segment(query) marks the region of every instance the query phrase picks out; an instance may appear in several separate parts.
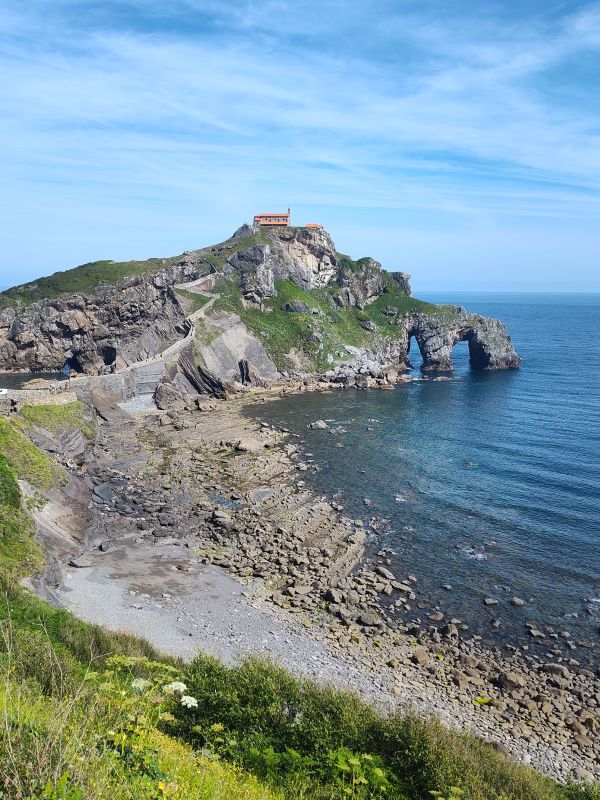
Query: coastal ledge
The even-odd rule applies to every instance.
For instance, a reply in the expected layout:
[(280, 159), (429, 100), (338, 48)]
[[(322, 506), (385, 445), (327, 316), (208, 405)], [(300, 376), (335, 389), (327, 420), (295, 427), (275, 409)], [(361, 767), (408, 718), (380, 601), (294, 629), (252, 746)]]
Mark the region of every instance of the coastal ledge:
[[(509, 656), (462, 637), (450, 620), (408, 628), (389, 614), (380, 599), (408, 600), (419, 592), (417, 576), (391, 574), (384, 553), (372, 563), (363, 561), (364, 521), (347, 518), (341, 505), (315, 495), (305, 482), (314, 465), (303, 457), (294, 434), (244, 417), (246, 404), (272, 399), (276, 393), (266, 391), (235, 400), (205, 402), (201, 408), (165, 413), (148, 412), (131, 417), (106, 393), (95, 394), (102, 422), (88, 463), (92, 517), (85, 531), (86, 548), (76, 543), (63, 559), (64, 586), (38, 585), (38, 592), (52, 594), (77, 614), (112, 628), (137, 630), (135, 619), (143, 619), (146, 637), (174, 653), (188, 658), (196, 647), (230, 660), (247, 651), (273, 655), (294, 671), (343, 686), (353, 685), (367, 698), (387, 709), (401, 706), (439, 715), (447, 724), (475, 732), (509, 754), (561, 780), (598, 776), (598, 682), (593, 673), (555, 657), (537, 660), (522, 652)], [(100, 587), (118, 603), (107, 610), (86, 587)], [(202, 601), (204, 591), (217, 595), (219, 602)], [(227, 583), (227, 572), (239, 583)]]

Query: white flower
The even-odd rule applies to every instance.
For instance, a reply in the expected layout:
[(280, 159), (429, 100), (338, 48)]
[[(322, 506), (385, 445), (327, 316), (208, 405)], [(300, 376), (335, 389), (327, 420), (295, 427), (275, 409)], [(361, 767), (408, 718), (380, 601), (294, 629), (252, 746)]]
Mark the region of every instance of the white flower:
[(173, 694), (177, 693), (182, 694), (187, 690), (187, 686), (183, 682), (179, 681), (175, 681), (163, 687), (166, 693)]
[(197, 699), (188, 695), (183, 695), (180, 701), (183, 706), (189, 708), (195, 708), (199, 705)]
[(137, 678), (132, 681), (131, 686), (135, 692), (139, 692), (140, 693), (144, 691), (150, 685), (150, 681), (143, 678)]

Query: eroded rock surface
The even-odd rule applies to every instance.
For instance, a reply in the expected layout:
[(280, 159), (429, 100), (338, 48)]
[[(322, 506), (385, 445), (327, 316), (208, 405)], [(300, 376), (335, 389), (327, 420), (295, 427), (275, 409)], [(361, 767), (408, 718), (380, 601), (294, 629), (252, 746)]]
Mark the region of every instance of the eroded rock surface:
[(413, 313), (402, 319), (399, 323), (404, 332), (404, 340), (407, 344), (410, 337), (414, 336), (423, 357), (423, 370), (447, 371), (452, 369), (452, 347), (459, 341), (468, 341), (471, 366), (476, 369), (485, 370), (498, 370), (516, 368), (520, 366), (521, 360), (515, 351), (506, 328), (500, 321), (469, 313), (461, 307), (445, 307), (440, 312), (431, 314)]
[(7, 308), (0, 312), (0, 369), (6, 371), (59, 371), (65, 366), (78, 372), (97, 374), (112, 371), (153, 356), (186, 335), (187, 320), (172, 288), (175, 283), (198, 278), (209, 267), (188, 253), (180, 262), (152, 275), (137, 275), (110, 286), (100, 287), (88, 295), (76, 293), (68, 297), (39, 301), (25, 309)]
[[(378, 262), (368, 257), (355, 261), (338, 253), (327, 231), (301, 228), (255, 229), (245, 226), (223, 243), (166, 261), (162, 268), (159, 261), (114, 284), (98, 286), (87, 294), (78, 293), (40, 301), (26, 307), (8, 307), (0, 312), (0, 371), (59, 370), (65, 367), (91, 375), (117, 371), (164, 353), (167, 349), (190, 336), (193, 313), (190, 298), (208, 289), (198, 290), (199, 278), (213, 274), (211, 307), (194, 338), (201, 358), (196, 364), (209, 373), (212, 394), (212, 383), (258, 383), (279, 380), (282, 368), (273, 351), (279, 349), (272, 332), (263, 336), (256, 320), (252, 331), (230, 306), (220, 307), (215, 301), (222, 290), (238, 297), (238, 313), (249, 310), (267, 315), (273, 310), (267, 301), (277, 295), (277, 281), (287, 280), (306, 292), (314, 292), (315, 307), (297, 298), (287, 303), (283, 310), (313, 318), (305, 322), (306, 336), (293, 343), (286, 355), (291, 374), (322, 373), (323, 355), (327, 351), (319, 321), (326, 301), (329, 309), (330, 340), (338, 349), (336, 355), (328, 354), (331, 377), (352, 386), (351, 375), (388, 380), (409, 367), (409, 345), (413, 336), (422, 354), (424, 370), (451, 370), (451, 352), (455, 342), (468, 340), (472, 367), (487, 370), (515, 368), (521, 363), (505, 327), (499, 321), (472, 314), (459, 307), (429, 305), (410, 298), (409, 275), (384, 271)], [(184, 390), (189, 364), (166, 374), (161, 391), (167, 394)], [(364, 341), (359, 348), (343, 339), (347, 334), (343, 321), (333, 322), (332, 314), (362, 315), (352, 317)], [(371, 305), (388, 297), (394, 302), (369, 317)]]

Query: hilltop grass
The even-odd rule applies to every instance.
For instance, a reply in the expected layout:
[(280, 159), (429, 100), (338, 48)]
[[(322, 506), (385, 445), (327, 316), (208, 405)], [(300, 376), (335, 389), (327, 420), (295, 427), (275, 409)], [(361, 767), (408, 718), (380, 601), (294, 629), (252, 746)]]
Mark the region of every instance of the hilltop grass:
[(256, 233), (235, 239), (208, 249), (202, 255), (203, 260), (215, 268), (218, 273), (222, 271), (228, 259), (237, 252), (248, 249), (260, 243), (266, 244), (269, 240), (268, 231), (264, 229), (259, 229)]
[[(106, 260), (91, 262), (10, 288), (0, 293), (0, 309), (12, 306), (19, 308), (25, 308), (44, 299), (57, 299), (75, 294), (90, 294), (104, 286), (111, 285), (130, 277), (141, 275), (152, 275), (180, 261), (184, 254), (166, 258), (154, 258), (121, 262)], [(268, 231), (261, 230), (254, 234), (209, 248), (199, 256), (199, 260), (221, 272), (227, 260), (237, 251), (251, 247), (260, 242), (268, 242)]]
[(135, 260), (124, 262), (105, 260), (90, 262), (68, 270), (56, 272), (49, 276), (11, 288), (0, 293), (0, 309), (12, 305), (25, 307), (44, 299), (56, 299), (66, 295), (91, 292), (103, 285), (111, 284), (136, 275), (153, 274), (178, 261), (183, 256), (179, 255), (171, 258), (154, 258), (143, 261)]
[(93, 437), (95, 433), (95, 421), (85, 404), (79, 401), (61, 405), (25, 405), (19, 411), (19, 416), (29, 424), (43, 428), (53, 433), (78, 430), (88, 439)]

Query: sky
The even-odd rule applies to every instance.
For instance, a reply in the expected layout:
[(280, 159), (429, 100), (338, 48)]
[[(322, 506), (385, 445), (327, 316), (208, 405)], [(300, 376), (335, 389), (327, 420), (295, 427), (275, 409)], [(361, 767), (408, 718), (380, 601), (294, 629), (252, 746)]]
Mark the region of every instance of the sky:
[(368, 3), (344, 0), (271, 0), (222, 2), (203, 0), (0, 0), (0, 286), (9, 286), (93, 260), (167, 256), (223, 240), (257, 212), (279, 212), (291, 207), (293, 223), (322, 222), (340, 250), (357, 258), (370, 254), (387, 268), (412, 273), (414, 291), (600, 291), (600, 2), (525, 1), (515, 2), (372, 0)]

